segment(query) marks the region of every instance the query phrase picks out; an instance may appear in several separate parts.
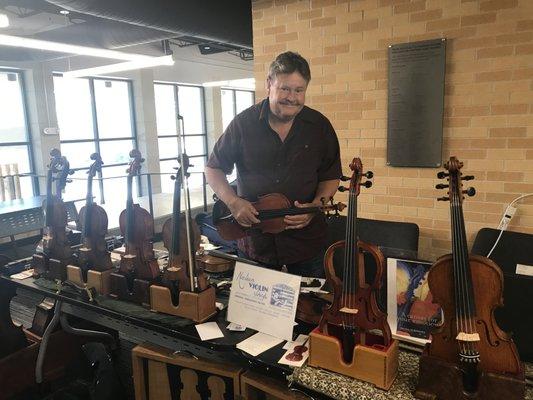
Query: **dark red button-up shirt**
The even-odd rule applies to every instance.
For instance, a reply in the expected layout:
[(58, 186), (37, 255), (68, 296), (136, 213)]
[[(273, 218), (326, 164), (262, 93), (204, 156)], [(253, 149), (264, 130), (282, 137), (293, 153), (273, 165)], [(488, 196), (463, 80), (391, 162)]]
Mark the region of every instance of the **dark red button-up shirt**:
[[(341, 172), (339, 145), (336, 134), (329, 120), (319, 112), (305, 106), (296, 117), (286, 139), (282, 142), (278, 135), (270, 126), (268, 121), (269, 103), (268, 98), (237, 115), (217, 142), (207, 163), (208, 167), (222, 170), (227, 174), (231, 173), (235, 164), (237, 169), (237, 177), (238, 195), (251, 201), (256, 200), (259, 195), (271, 193), (283, 193), (293, 204), (296, 199), (301, 203), (307, 203), (313, 201), (319, 182), (340, 178)], [(323, 216), (316, 215), (304, 229), (287, 230), (278, 234), (265, 234), (252, 229), (246, 238), (239, 240), (239, 246), (250, 258), (265, 263), (275, 265), (289, 264), (311, 259), (324, 249), (326, 237), (326, 224)]]

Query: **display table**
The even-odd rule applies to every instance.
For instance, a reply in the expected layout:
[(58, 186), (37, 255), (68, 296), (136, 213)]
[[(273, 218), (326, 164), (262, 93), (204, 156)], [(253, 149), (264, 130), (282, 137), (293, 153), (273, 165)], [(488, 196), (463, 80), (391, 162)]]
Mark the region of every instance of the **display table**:
[[(17, 288), (27, 290), (60, 301), (62, 314), (72, 315), (115, 330), (127, 335), (138, 343), (148, 343), (159, 346), (165, 349), (162, 356), (173, 360), (168, 364), (185, 365), (172, 354), (192, 355), (194, 359), (201, 360), (205, 363), (232, 364), (240, 377), (240, 389), (235, 388), (235, 392), (250, 393), (251, 398), (261, 398), (265, 395), (269, 398), (306, 398), (306, 394), (298, 392), (293, 394), (287, 387), (287, 377), (293, 388), (302, 390), (316, 399), (330, 398), (351, 400), (412, 399), (418, 373), (418, 355), (414, 353), (401, 352), (399, 374), (391, 389), (387, 392), (376, 388), (372, 385), (320, 369), (306, 366), (294, 370), (277, 362), (285, 352), (282, 348), (284, 342), (255, 358), (237, 349), (235, 345), (256, 332), (249, 329), (243, 332), (228, 331), (226, 328), (225, 311), (220, 312), (211, 320), (216, 322), (224, 334), (223, 338), (201, 341), (198, 335), (193, 322), (182, 318), (156, 313), (135, 304), (110, 299), (104, 296), (98, 296), (95, 302), (85, 301), (78, 293), (65, 289), (58, 293), (56, 283), (47, 280), (30, 278), (19, 281), (3, 274), (0, 278), (0, 308), (0, 326), (7, 326), (11, 318), (9, 311), (9, 303)], [(151, 353), (142, 353), (143, 357), (154, 359), (159, 357), (151, 347)], [(299, 325), (296, 329), (297, 334), (309, 332), (310, 328)], [(526, 400), (533, 400), (533, 388), (527, 386)], [(533, 366), (527, 365), (528, 373), (533, 374)], [(4, 340), (3, 332), (0, 328), (0, 342)], [(162, 357), (157, 360), (167, 362)], [(219, 298), (224, 302), (228, 298)], [(201, 364), (205, 369), (207, 364)]]

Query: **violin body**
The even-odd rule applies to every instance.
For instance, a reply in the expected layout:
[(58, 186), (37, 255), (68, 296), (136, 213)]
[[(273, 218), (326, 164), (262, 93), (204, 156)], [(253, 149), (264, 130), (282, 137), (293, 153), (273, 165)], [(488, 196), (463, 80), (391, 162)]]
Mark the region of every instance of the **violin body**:
[[(324, 332), (340, 330), (348, 318), (357, 328), (354, 339), (354, 343), (360, 343), (360, 334), (365, 331), (376, 329), (382, 332), (385, 347), (391, 342), (392, 336), (386, 314), (380, 310), (375, 296), (381, 285), (385, 260), (383, 255), (376, 246), (361, 241), (357, 242), (359, 266), (359, 276), (355, 277), (358, 281), (353, 286), (358, 288), (353, 292), (343, 290), (343, 282), (336, 276), (333, 261), (335, 251), (345, 248), (345, 241), (341, 240), (331, 245), (327, 250), (325, 256), (325, 270), (327, 280), (332, 283), (334, 290), (333, 304), (325, 309), (319, 324), (320, 331)], [(364, 283), (364, 258), (363, 251), (369, 252), (375, 258), (377, 268), (374, 281), (370, 284)], [(358, 313), (346, 315), (342, 310), (346, 304), (352, 309), (356, 309)]]
[[(368, 188), (373, 184), (370, 180), (374, 174), (370, 171), (363, 173), (361, 160), (355, 157), (350, 165), (352, 177), (342, 177), (343, 181), (350, 181), (350, 188), (340, 187), (340, 191), (349, 190), (349, 200), (345, 239), (332, 244), (326, 251), (324, 262), (327, 281), (333, 286), (334, 297), (331, 306), (325, 309), (319, 324), (320, 332), (337, 338), (342, 346), (342, 358), (346, 364), (352, 363), (355, 346), (367, 344), (368, 331), (375, 329), (381, 331), (383, 340), (377, 339), (380, 344), (388, 348), (392, 342), (392, 334), (385, 314), (379, 309), (376, 298), (377, 292), (381, 285), (381, 280), (385, 263), (383, 255), (376, 246), (360, 241), (357, 234), (357, 201), (361, 185)], [(366, 282), (363, 250), (371, 254), (374, 258), (376, 266), (376, 272), (373, 282)], [(343, 276), (342, 280), (336, 275), (334, 264), (334, 253), (338, 250), (344, 250), (344, 257)], [(363, 176), (367, 178), (367, 182), (361, 183)]]
[[(66, 230), (68, 217), (61, 197), (61, 193), (65, 186), (67, 181), (67, 176), (72, 173), (69, 167), (69, 163), (65, 157), (61, 156), (60, 150), (52, 149), (50, 153), (51, 158), (47, 178), (47, 197), (43, 205), (44, 209), (45, 221), (42, 237), (38, 244), (36, 253), (33, 257), (33, 264), (36, 274), (42, 274), (53, 279), (64, 279), (66, 275), (66, 265), (71, 263), (73, 253), (69, 242), (66, 235)], [(56, 182), (54, 195), (52, 188), (54, 180)]]
[[(136, 278), (150, 281), (156, 279), (159, 275), (159, 267), (153, 251), (153, 245), (151, 241), (154, 227), (154, 222), (152, 217), (147, 210), (143, 208), (138, 204), (133, 204), (131, 213), (133, 221), (131, 231), (132, 235), (126, 243), (125, 253), (121, 258), (119, 271), (126, 274), (135, 271)], [(128, 210), (126, 209), (121, 212), (119, 219), (119, 224), (121, 231), (125, 236), (127, 228)]]
[(310, 213), (327, 212), (332, 211), (336, 212), (340, 211), (345, 207), (342, 203), (327, 205), (324, 203), (319, 207), (294, 207), (286, 196), (280, 193), (272, 193), (257, 197), (258, 201), (251, 203), (259, 213), (256, 217), (261, 221), (250, 228), (243, 227), (234, 219), (228, 207), (220, 200), (215, 203), (213, 209), (213, 222), (221, 237), (226, 240), (235, 240), (245, 237), (249, 229), (258, 229), (265, 233), (278, 234), (285, 230), (287, 225), (283, 218), (288, 215), (298, 215)]
[(485, 257), (469, 255), (468, 250), (462, 205), (465, 193), (469, 196), (476, 195), (473, 187), (463, 190), (462, 182), (474, 179), (473, 175), (462, 177), (461, 169), (464, 165), (453, 155), (445, 165), (446, 172), (439, 172), (436, 176), (440, 179), (447, 178), (448, 184), (437, 184), (436, 189), (449, 188), (447, 196), (438, 198), (439, 201), (450, 201), (452, 254), (441, 257), (431, 268), (428, 275), (428, 283), (435, 303), (439, 303), (444, 314), (443, 323), (432, 332), (432, 342), (428, 344), (420, 362), (419, 381), (416, 393), (421, 398), (433, 397), (445, 400), (466, 399), (500, 400), (504, 392), (508, 400), (522, 399), (525, 387), (524, 372), (515, 346), (510, 337), (498, 327), (494, 317), (495, 308), (503, 306), (503, 274), (497, 265)]
[[(79, 251), (79, 264), (82, 270), (86, 270), (91, 269), (99, 271), (104, 271), (112, 268), (112, 263), (110, 255), (108, 251), (105, 236), (107, 234), (108, 222), (108, 218), (104, 209), (95, 203), (83, 206), (79, 213), (79, 217), (82, 225), (82, 231), (87, 231), (91, 233), (83, 238), (83, 244)], [(87, 224), (91, 225), (88, 227), (84, 226)]]
[[(181, 213), (179, 215), (180, 220), (179, 225), (179, 249), (174, 250), (172, 257), (169, 256), (169, 263), (167, 268), (173, 268), (172, 279), (168, 277), (165, 270), (163, 276), (163, 281), (171, 281), (173, 289), (191, 291), (190, 279), (187, 266), (189, 262), (188, 255), (188, 241), (185, 220), (185, 214)], [(165, 221), (162, 230), (163, 243), (170, 253), (172, 248), (173, 216)], [(193, 249), (199, 248), (200, 242), (200, 230), (196, 224), (191, 224), (193, 241)], [(208, 287), (206, 276), (200, 273), (198, 276), (198, 283), (201, 291)]]
[[(503, 306), (503, 275), (499, 267), (491, 260), (480, 256), (470, 255), (469, 260), (472, 277), (473, 291), (476, 301), (476, 314), (475, 323), (480, 340), (475, 344), (480, 356), (479, 369), (486, 372), (514, 374), (518, 375), (521, 370), (521, 364), (516, 348), (509, 335), (499, 328), (494, 317), (494, 312), (497, 307)], [(457, 338), (456, 307), (454, 296), (453, 265), (452, 255), (447, 255), (440, 258), (431, 268), (428, 277), (429, 285), (434, 301), (441, 306), (444, 314), (444, 324), (432, 333), (432, 341), (428, 349), (428, 355), (436, 357), (453, 364), (460, 364)]]
[(197, 265), (205, 271), (209, 273), (223, 273), (234, 269), (235, 261), (224, 259), (214, 256), (206, 254), (196, 256)]
[(319, 325), (321, 319), (325, 308), (331, 305), (332, 299), (330, 294), (320, 294), (312, 292), (299, 294), (296, 315), (296, 319), (305, 323), (315, 325)]
[(39, 249), (49, 258), (59, 260), (65, 263), (69, 263), (73, 253), (69, 242), (66, 235), (67, 215), (63, 202), (59, 199), (53, 198), (51, 207), (53, 216), (51, 225), (48, 225), (43, 228), (43, 235), (37, 247)]

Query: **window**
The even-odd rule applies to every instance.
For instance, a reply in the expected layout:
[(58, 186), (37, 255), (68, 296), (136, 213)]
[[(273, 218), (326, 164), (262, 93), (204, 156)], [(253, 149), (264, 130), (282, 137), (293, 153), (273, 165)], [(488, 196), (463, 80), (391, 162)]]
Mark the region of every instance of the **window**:
[[(159, 146), (160, 169), (162, 173), (176, 172), (174, 168), (178, 166), (178, 115), (182, 117), (179, 128), (183, 129), (184, 149), (189, 157), (191, 166), (188, 170), (191, 174), (188, 180), (189, 186), (192, 189), (203, 187), (203, 172), (207, 156), (207, 139), (204, 112), (204, 95), (202, 87), (196, 86), (161, 83), (154, 83), (157, 130)], [(169, 193), (173, 192), (174, 184), (168, 175), (162, 175), (161, 179), (162, 191)]]
[[(6, 167), (1, 171), (3, 175), (13, 174), (15, 164), (20, 174), (29, 173), (33, 173), (34, 170), (33, 165), (31, 143), (28, 127), (28, 123), (25, 106), (25, 101), (23, 89), (23, 77), (21, 73), (15, 70), (0, 70), (0, 120), (0, 164), (10, 166), (8, 171)], [(20, 178), (21, 197), (30, 197), (38, 192), (37, 179), (28, 176)], [(10, 191), (13, 187), (8, 180), (4, 180)]]
[(221, 89), (221, 97), (222, 113), (223, 127), (224, 131), (228, 125), (235, 116), (255, 103), (255, 95), (253, 91), (230, 89)]
[[(221, 89), (221, 100), (222, 114), (223, 130), (225, 131), (227, 127), (236, 115), (253, 105), (255, 101), (255, 93), (251, 91), (232, 89)], [(235, 168), (232, 173), (227, 178), (230, 183), (234, 181), (237, 177)]]
[[(136, 148), (136, 138), (133, 115), (131, 82), (126, 80), (94, 78), (82, 79), (69, 79), (56, 75), (54, 79), (55, 98), (62, 153), (69, 160), (71, 168), (77, 170), (72, 178), (84, 178), (91, 164), (90, 155), (95, 152), (99, 152), (105, 164), (99, 177), (108, 178), (126, 175), (127, 166), (130, 160), (129, 153), (132, 148)], [(101, 202), (113, 200), (113, 194), (126, 191), (126, 179), (106, 179), (93, 186), (93, 193)], [(84, 181), (73, 179), (73, 182), (67, 185), (66, 191), (70, 197), (84, 198), (86, 194), (86, 186)], [(134, 187), (139, 182), (134, 179)]]

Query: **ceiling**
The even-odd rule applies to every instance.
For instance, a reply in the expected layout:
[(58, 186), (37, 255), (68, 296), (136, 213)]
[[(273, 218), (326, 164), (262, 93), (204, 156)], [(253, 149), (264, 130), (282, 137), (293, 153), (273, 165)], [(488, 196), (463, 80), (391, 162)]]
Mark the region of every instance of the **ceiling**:
[[(190, 1), (183, 0), (0, 0), (0, 13), (6, 14), (10, 21), (10, 27), (0, 29), (0, 34), (22, 36), (51, 41), (112, 49), (116, 49), (143, 44), (153, 44), (162, 55), (173, 47), (197, 46), (201, 54), (228, 52), (246, 60), (253, 58), (252, 46), (251, 7), (250, 0), (213, 1), (203, 0)], [(64, 56), (57, 53), (6, 47), (0, 46), (0, 61), (46, 61)]]

